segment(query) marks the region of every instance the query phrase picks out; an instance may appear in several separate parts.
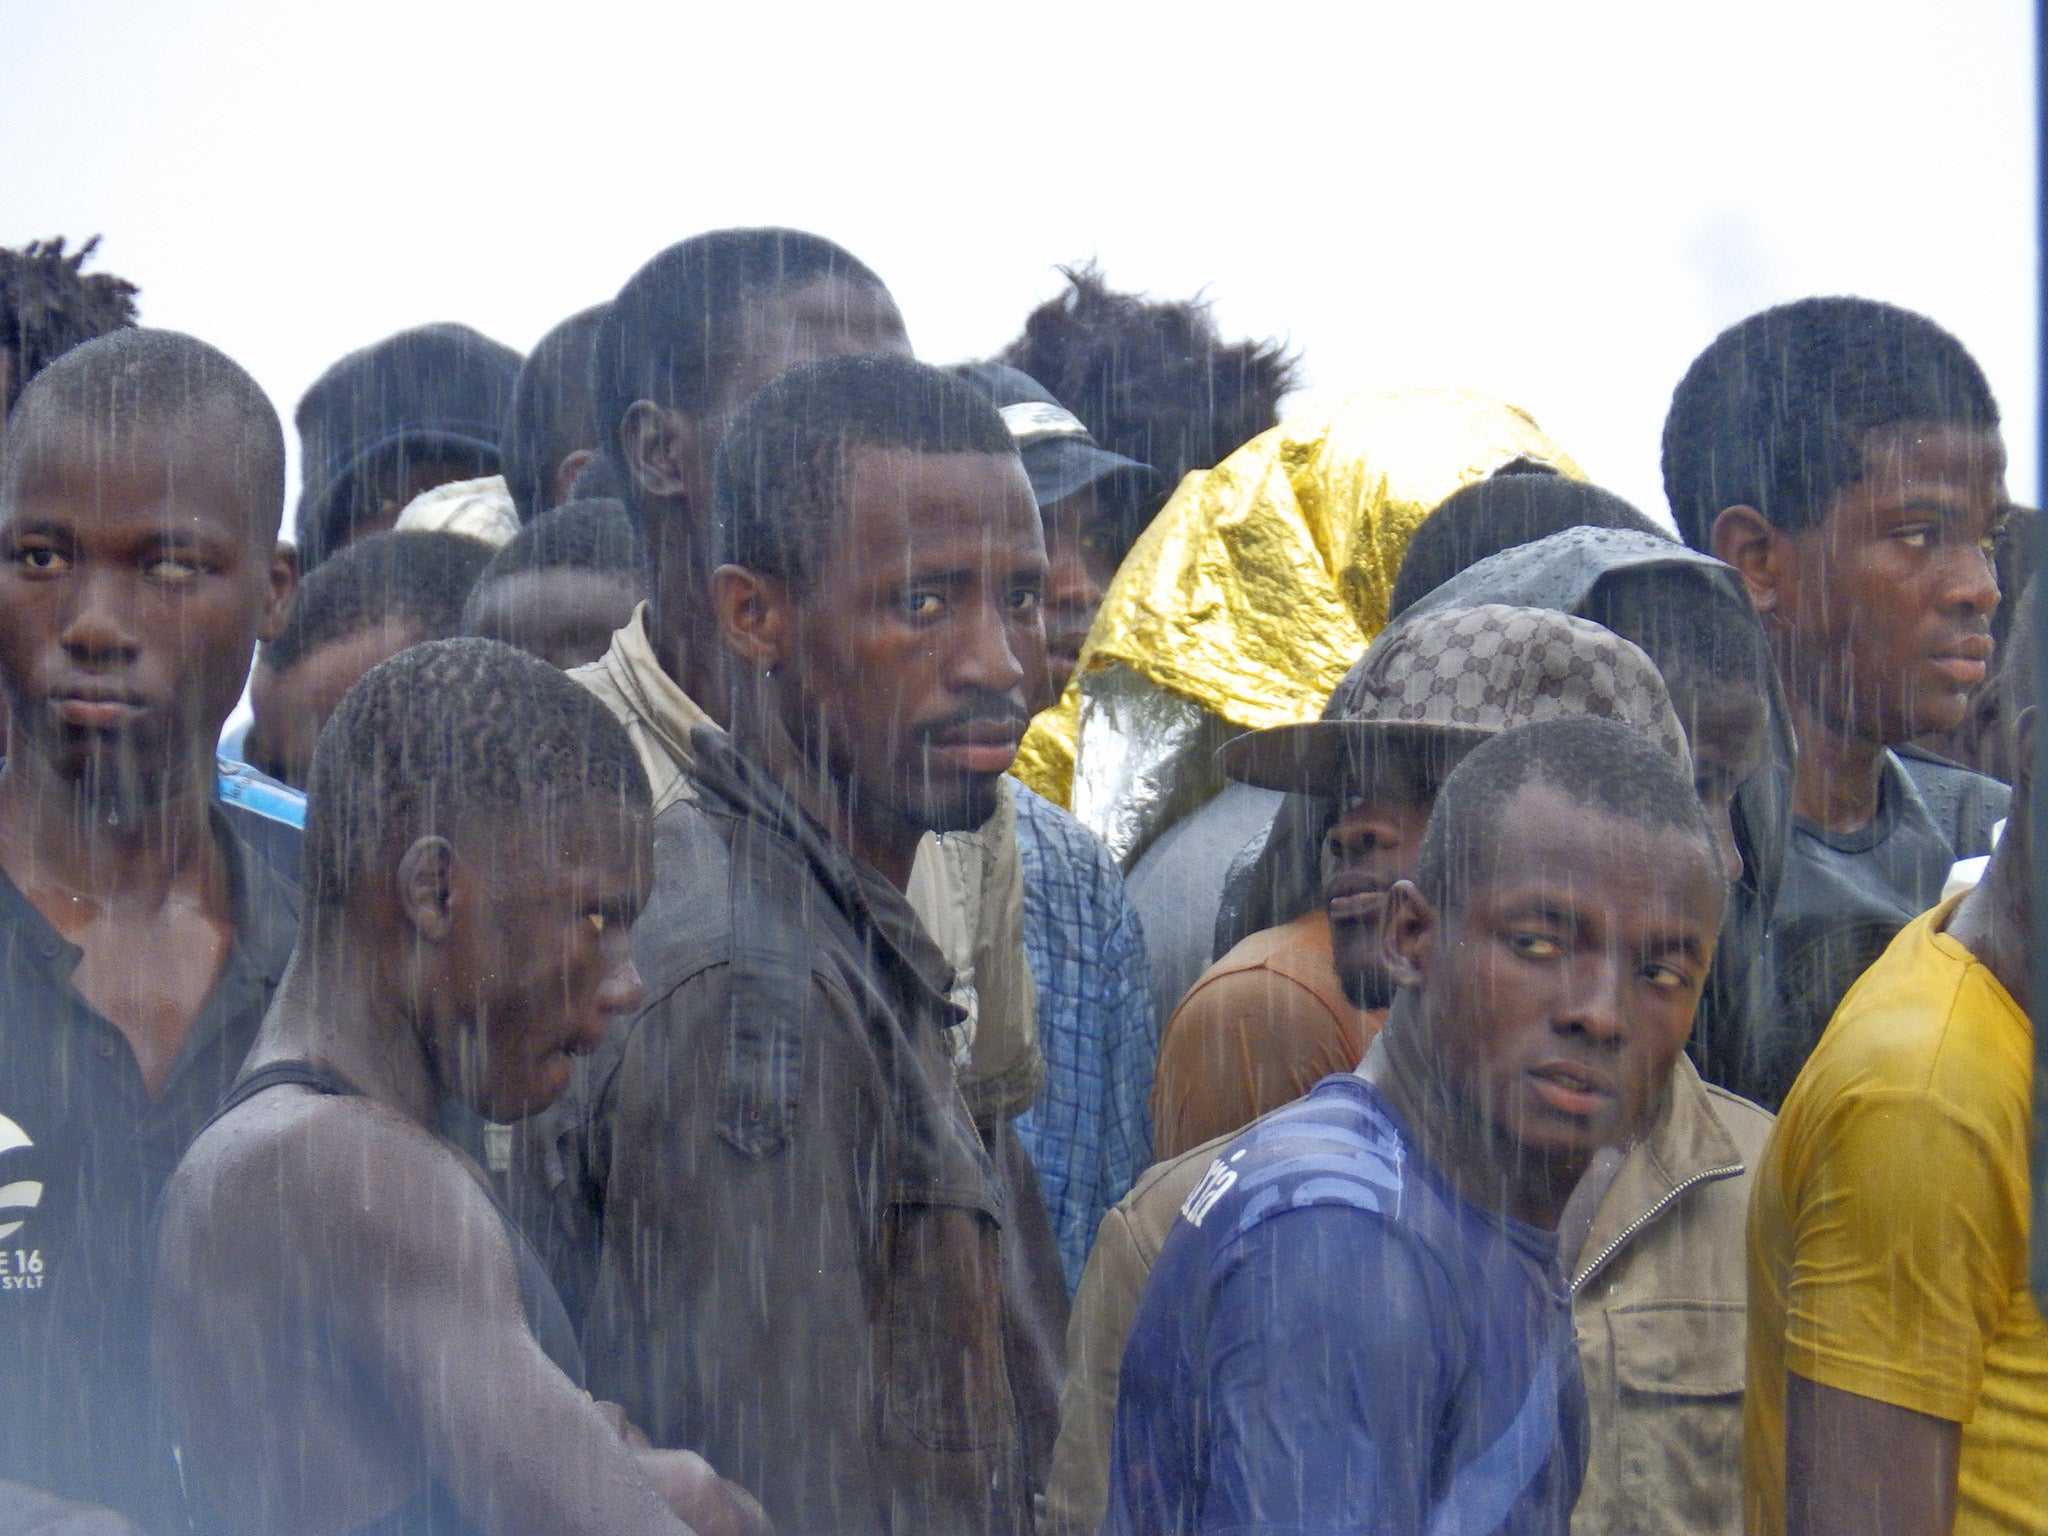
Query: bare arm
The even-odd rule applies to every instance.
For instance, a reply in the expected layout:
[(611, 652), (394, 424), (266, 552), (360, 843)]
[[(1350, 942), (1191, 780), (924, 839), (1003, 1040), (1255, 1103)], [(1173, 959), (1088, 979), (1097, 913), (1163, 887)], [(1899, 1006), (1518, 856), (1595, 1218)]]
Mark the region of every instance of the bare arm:
[(1810, 1381), (1788, 1372), (1786, 1400), (1786, 1536), (1949, 1536), (1954, 1522), (1961, 1427), (1953, 1422)]

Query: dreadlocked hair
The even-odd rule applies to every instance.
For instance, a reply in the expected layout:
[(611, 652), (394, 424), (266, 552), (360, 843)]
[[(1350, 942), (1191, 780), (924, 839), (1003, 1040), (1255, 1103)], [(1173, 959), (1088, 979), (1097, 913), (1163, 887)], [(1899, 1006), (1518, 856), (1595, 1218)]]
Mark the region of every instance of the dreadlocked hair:
[(595, 696), (557, 669), (506, 644), (477, 638), (455, 638), (413, 646), (372, 669), (350, 689), (321, 733), (310, 774), (303, 857), (306, 895), (314, 905), (332, 909), (348, 904), (386, 861), (424, 836), (454, 836), (473, 817), (500, 831), (512, 817), (565, 816), (609, 803), (621, 814), (647, 814), (652, 807), (648, 781), (625, 730)]
[(1189, 472), (1212, 467), (1245, 442), (1276, 424), (1280, 401), (1297, 383), (1298, 359), (1276, 340), (1224, 342), (1208, 302), (1200, 297), (1168, 302), (1111, 289), (1093, 262), (1061, 270), (1069, 289), (1031, 312), (1020, 335), (997, 358), (1034, 378), (1078, 415), (1101, 446), (1157, 469), (1167, 493)]
[(60, 355), (83, 342), (137, 323), (136, 285), (107, 273), (84, 274), (82, 268), (98, 247), (99, 237), (94, 235), (74, 253), (66, 254), (64, 238), (30, 242), (20, 250), (0, 248), (0, 347), (11, 351), (15, 359), (11, 381), (0, 381), (6, 392), (0, 399), (0, 418), (9, 412), (23, 387)]

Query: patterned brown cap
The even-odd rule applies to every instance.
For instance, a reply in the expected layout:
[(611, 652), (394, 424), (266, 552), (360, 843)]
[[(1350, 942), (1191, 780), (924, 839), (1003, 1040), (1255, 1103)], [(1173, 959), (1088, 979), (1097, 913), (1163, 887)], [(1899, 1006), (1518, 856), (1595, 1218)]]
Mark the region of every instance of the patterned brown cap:
[(1491, 604), (1411, 616), (1382, 631), (1340, 688), (1341, 707), (1334, 719), (1281, 726), (1236, 737), (1218, 750), (1218, 765), (1233, 779), (1276, 790), (1332, 793), (1348, 758), (1363, 758), (1402, 739), (1465, 738), (1471, 743), (1516, 727), (1559, 718), (1608, 718), (1630, 726), (1690, 769), (1688, 746), (1660, 674), (1643, 650), (1600, 625), (1553, 611)]

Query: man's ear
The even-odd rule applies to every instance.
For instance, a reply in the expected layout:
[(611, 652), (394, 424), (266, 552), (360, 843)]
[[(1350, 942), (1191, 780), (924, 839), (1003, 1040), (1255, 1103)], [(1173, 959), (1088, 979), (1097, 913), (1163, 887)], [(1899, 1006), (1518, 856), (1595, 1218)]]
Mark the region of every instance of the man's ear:
[(554, 470), (551, 505), (558, 505), (570, 499), (576, 479), (581, 472), (596, 456), (596, 449), (587, 447), (573, 450), (562, 458)]
[(642, 398), (630, 406), (619, 428), (620, 450), (636, 488), (646, 496), (672, 501), (687, 500), (699, 493), (700, 467), (707, 449), (698, 422)]
[(719, 566), (711, 576), (712, 608), (727, 646), (740, 661), (757, 674), (771, 672), (785, 660), (793, 637), (793, 600), (787, 583), (781, 578), (731, 564)]
[(429, 943), (444, 942), (452, 925), (452, 907), (455, 854), (447, 837), (431, 836), (417, 839), (400, 858), (396, 876), (397, 894), (403, 916), (421, 939)]
[(1399, 880), (1388, 892), (1382, 926), (1381, 945), (1389, 976), (1398, 988), (1420, 989), (1431, 961), (1440, 928), (1438, 916), (1413, 881)]
[(301, 575), (298, 549), (291, 543), (280, 539), (273, 549), (268, 568), (268, 591), (263, 612), (257, 627), (257, 639), (266, 644), (277, 639), (287, 625)]
[(1740, 573), (1756, 610), (1762, 615), (1774, 611), (1781, 601), (1785, 560), (1790, 550), (1784, 535), (1756, 509), (1742, 504), (1724, 509), (1716, 518), (1710, 536), (1711, 554)]

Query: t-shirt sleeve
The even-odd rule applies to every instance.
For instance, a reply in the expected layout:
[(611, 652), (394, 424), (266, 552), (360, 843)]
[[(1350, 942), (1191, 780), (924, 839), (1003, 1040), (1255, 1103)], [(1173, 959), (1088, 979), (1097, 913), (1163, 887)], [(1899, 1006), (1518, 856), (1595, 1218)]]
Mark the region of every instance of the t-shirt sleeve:
[(2016, 1285), (2011, 1256), (2023, 1251), (2027, 1197), (2022, 1164), (1998, 1151), (1985, 1127), (1928, 1092), (1876, 1090), (1847, 1094), (1831, 1107), (1788, 1214), (1793, 1229), (1786, 1285), (1786, 1365), (1792, 1372), (1820, 1384), (1960, 1423), (1972, 1416), (1982, 1379), (1984, 1354)]
[(1211, 1309), (1205, 1487), (1197, 1528), (1204, 1533), (1404, 1533), (1422, 1530), (1427, 1516), (1429, 1470), (1448, 1385), (1457, 1378), (1455, 1347), (1443, 1332), (1442, 1277), (1432, 1286), (1427, 1257), (1375, 1215), (1332, 1204), (1287, 1212), (1256, 1225), (1220, 1256)]

